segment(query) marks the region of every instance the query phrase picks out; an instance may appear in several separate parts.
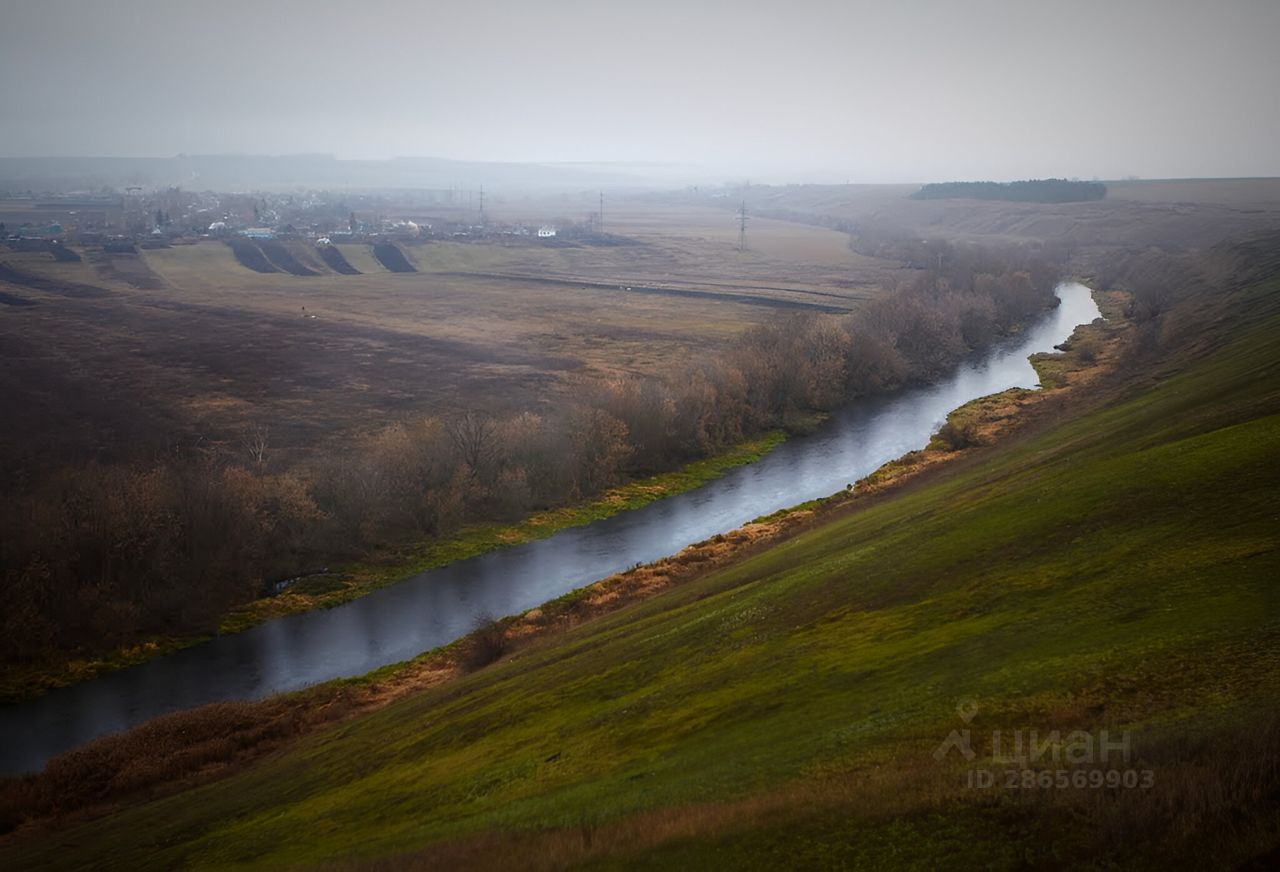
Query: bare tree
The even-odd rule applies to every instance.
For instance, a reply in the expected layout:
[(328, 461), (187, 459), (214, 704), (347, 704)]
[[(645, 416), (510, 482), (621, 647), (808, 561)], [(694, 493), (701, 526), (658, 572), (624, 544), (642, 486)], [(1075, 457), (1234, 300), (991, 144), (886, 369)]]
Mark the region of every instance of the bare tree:
[(474, 479), (479, 477), (482, 470), (487, 467), (496, 450), (498, 438), (498, 429), (492, 418), (484, 413), (470, 409), (446, 421), (446, 427), (449, 437), (468, 469), (470, 477)]
[(247, 426), (242, 437), (242, 444), (245, 450), (258, 469), (261, 470), (265, 465), (269, 449), (269, 427), (255, 422)]

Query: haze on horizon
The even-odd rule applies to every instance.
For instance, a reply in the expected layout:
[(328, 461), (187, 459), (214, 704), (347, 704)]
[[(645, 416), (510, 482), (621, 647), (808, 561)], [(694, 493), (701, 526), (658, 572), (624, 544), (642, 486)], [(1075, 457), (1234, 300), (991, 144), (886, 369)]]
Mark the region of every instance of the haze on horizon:
[(5, 1), (0, 40), (0, 156), (151, 156), (226, 153), (328, 153), (351, 159), (425, 155), (471, 160), (558, 162), (653, 162), (700, 166), (776, 181), (895, 181), (1062, 176), (1089, 178), (1280, 175), (1280, 113), (1273, 93), (1280, 84), (1280, 57), (1272, 47), (1280, 26), (1280, 5), (1271, 0), (1084, 2), (842, 2), (838, 0), (634, 3), (504, 0), (482, 5), (394, 0), (335, 2), (121, 0), (111, 3), (47, 0), (39, 4)]

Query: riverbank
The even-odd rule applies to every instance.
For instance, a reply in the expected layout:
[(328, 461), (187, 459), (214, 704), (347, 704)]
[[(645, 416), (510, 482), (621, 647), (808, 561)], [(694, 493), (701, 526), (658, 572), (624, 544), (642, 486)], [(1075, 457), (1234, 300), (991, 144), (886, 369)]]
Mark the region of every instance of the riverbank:
[[(596, 498), (582, 503), (543, 511), (515, 523), (486, 523), (467, 525), (449, 538), (420, 543), (302, 578), (283, 591), (237, 607), (221, 621), (218, 634), (241, 632), (268, 620), (320, 608), (333, 608), (428, 570), (503, 548), (549, 537), (563, 529), (587, 524), (698, 488), (733, 469), (757, 461), (786, 440), (786, 432), (778, 428), (746, 441), (717, 455), (613, 488)], [(0, 705), (15, 703), (116, 670), (130, 667), (213, 638), (204, 635), (191, 637), (154, 637), (109, 654), (49, 663), (6, 666), (0, 678)]]
[[(919, 481), (926, 472), (998, 444), (1037, 420), (1047, 399), (1065, 400), (1116, 369), (1127, 333), (1125, 324), (1111, 323), (1079, 326), (1062, 353), (1043, 356), (1041, 366), (1052, 366), (1060, 377), (1053, 387), (1034, 391), (1015, 389), (973, 401), (952, 412), (947, 423), (973, 427), (978, 439), (959, 447), (940, 440), (885, 465), (847, 491), (786, 509), (686, 548), (677, 554), (609, 577), (510, 618), (500, 620), (446, 646), (358, 678), (333, 681), (317, 687), (256, 702), (217, 704), (162, 717), (131, 731), (91, 742), (52, 761), (43, 776), (9, 782), (7, 803), (11, 808), (78, 807), (55, 788), (92, 778), (117, 787), (77, 800), (83, 809), (117, 800), (138, 790), (171, 792), (229, 773), (299, 737), (471, 673), (494, 661), (517, 659), (556, 640), (575, 627), (737, 563), (806, 530), (878, 504), (899, 489)], [(1080, 352), (1087, 344), (1096, 349), (1093, 355)]]

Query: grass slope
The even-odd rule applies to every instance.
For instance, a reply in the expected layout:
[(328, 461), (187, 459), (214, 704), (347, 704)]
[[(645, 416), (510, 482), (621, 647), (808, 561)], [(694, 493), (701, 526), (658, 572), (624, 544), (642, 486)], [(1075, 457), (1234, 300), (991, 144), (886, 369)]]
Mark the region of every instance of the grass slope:
[[(1275, 800), (1277, 761), (1268, 705), (1280, 696), (1280, 567), (1276, 554), (1280, 379), (1272, 336), (1280, 326), (1280, 281), (1239, 293), (1228, 318), (1206, 327), (1213, 349), (1165, 359), (1159, 378), (1079, 418), (817, 528), (741, 563), (520, 652), (519, 656), (308, 739), (233, 778), (4, 847), (0, 863), (8, 868), (214, 868), (314, 864), (342, 857), (360, 869), (387, 855), (415, 867), (498, 866), (808, 867), (991, 868), (1138, 865), (1145, 852), (1157, 863), (1240, 863), (1280, 844)], [(963, 697), (979, 705), (971, 729), (1132, 729), (1133, 767), (1154, 770), (1155, 787), (1144, 791), (977, 791), (964, 789), (962, 759), (933, 759)]]

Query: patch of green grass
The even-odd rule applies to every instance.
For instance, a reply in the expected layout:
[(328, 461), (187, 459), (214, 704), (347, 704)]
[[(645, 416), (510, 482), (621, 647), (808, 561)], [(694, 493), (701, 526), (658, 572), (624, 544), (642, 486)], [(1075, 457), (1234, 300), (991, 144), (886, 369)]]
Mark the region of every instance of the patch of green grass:
[[(268, 867), (390, 855), (463, 839), (526, 838), (520, 864), (574, 856), (617, 867), (938, 867), (1076, 865), (1108, 798), (1088, 812), (1047, 813), (1007, 798), (963, 799), (957, 764), (933, 761), (932, 752), (958, 721), (954, 708), (962, 697), (978, 702), (973, 728), (1134, 728), (1135, 752), (1158, 762), (1160, 736), (1175, 733), (1200, 741), (1224, 728), (1249, 731), (1264, 700), (1280, 697), (1280, 596), (1275, 524), (1280, 516), (1280, 374), (1274, 342), (1278, 285), (1248, 319), (1226, 327), (1212, 353), (1166, 355), (1161, 378), (1096, 411), (823, 524), (740, 562), (524, 649), (487, 668), (312, 737), (232, 778), (3, 848), (0, 863), (15, 869), (99, 865), (145, 868)], [(559, 832), (579, 840), (568, 854), (538, 853)], [(1244, 862), (1252, 843), (1242, 837), (1219, 862)], [(1126, 863), (1144, 845), (1128, 845), (1100, 863)], [(629, 839), (610, 840), (629, 821), (646, 821)], [(1168, 778), (1192, 777), (1167, 759)], [(706, 824), (681, 830), (689, 816)]]

